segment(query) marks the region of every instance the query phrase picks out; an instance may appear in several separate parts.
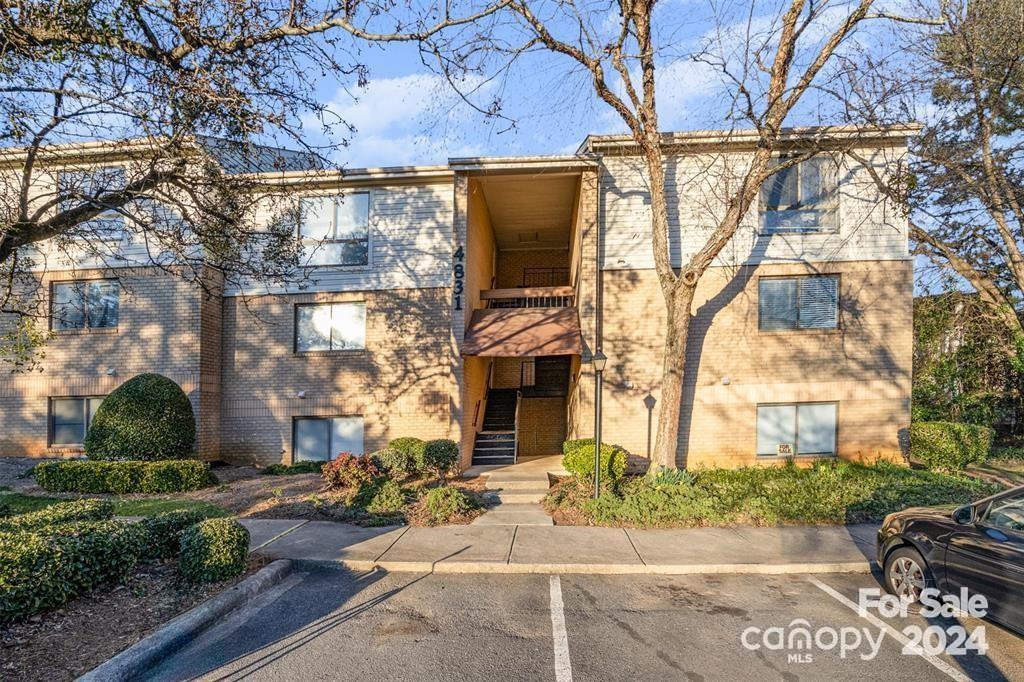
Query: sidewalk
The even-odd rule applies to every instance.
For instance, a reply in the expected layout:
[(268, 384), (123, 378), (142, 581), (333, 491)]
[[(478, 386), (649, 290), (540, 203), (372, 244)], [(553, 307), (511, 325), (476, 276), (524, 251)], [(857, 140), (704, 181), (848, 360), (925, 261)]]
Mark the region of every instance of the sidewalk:
[(539, 573), (664, 574), (731, 573), (768, 574), (847, 572), (870, 572), (877, 525), (710, 528), (641, 530), (613, 528), (558, 526), (472, 526), (363, 528), (342, 523), (277, 520), (242, 519), (252, 536), (251, 551), (273, 558), (339, 563), (352, 570), (369, 570), (377, 567), (390, 571), (453, 573)]

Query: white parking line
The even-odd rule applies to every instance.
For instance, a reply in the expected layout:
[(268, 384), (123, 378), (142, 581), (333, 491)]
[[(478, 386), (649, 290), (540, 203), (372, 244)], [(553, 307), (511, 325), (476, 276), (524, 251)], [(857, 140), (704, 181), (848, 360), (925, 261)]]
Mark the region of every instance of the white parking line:
[(550, 605), (553, 634), (555, 665), (555, 676), (556, 682), (572, 682), (572, 672), (568, 646), (568, 641), (563, 608), (563, 602), (559, 576), (553, 574), (550, 578)]
[[(808, 577), (810, 582), (892, 637), (905, 646), (911, 641), (908, 637), (871, 613), (866, 611), (862, 612), (856, 603), (846, 597), (831, 587), (813, 577)], [(918, 650), (914, 653), (957, 682), (970, 682), (970, 678), (941, 659)]]

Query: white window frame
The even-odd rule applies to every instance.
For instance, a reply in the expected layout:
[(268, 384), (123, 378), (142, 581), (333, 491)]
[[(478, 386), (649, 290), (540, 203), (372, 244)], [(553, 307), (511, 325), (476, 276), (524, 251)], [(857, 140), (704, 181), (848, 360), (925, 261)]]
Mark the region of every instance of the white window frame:
[[(95, 400), (102, 402), (105, 396), (88, 395), (90, 396), (50, 396), (48, 400), (47, 421), (47, 439), (48, 447), (55, 448), (77, 448), (82, 446), (91, 424), (91, 416), (88, 407), (90, 401)], [(82, 401), (82, 407), (84, 411), (83, 420), (83, 431), (81, 440), (74, 443), (55, 443), (55, 424), (54, 401), (75, 400)]]
[[(837, 159), (827, 154), (821, 154), (802, 161), (794, 166), (797, 176), (797, 204), (785, 207), (777, 206), (768, 206), (765, 201), (764, 193), (764, 186), (773, 182), (778, 175), (774, 174), (767, 179), (758, 192), (759, 205), (758, 218), (758, 230), (760, 235), (768, 236), (780, 234), (785, 235), (818, 235), (837, 234), (840, 230), (842, 217), (839, 184), (840, 168)], [(808, 160), (826, 158), (836, 165), (836, 174), (831, 213), (834, 218), (831, 225), (826, 226), (820, 225), (814, 228), (773, 228), (766, 225), (767, 214), (775, 211), (786, 210), (815, 209), (817, 204), (803, 205), (802, 200), (803, 168)], [(780, 155), (772, 158), (775, 163), (784, 162), (794, 156), (790, 155)]]
[[(760, 408), (769, 407), (794, 407), (795, 434), (792, 457), (836, 457), (838, 453), (839, 441), (840, 407), (839, 401), (803, 401), (801, 402), (776, 402), (758, 403), (755, 407), (755, 455), (759, 458), (773, 458), (777, 459), (786, 458), (786, 456), (780, 456), (775, 453), (761, 453), (757, 441), (760, 430), (759, 423)], [(800, 439), (799, 408), (803, 406), (810, 406), (812, 405), (832, 405), (835, 409), (835, 419), (833, 439), (833, 451), (829, 453), (821, 452), (801, 452), (799, 444)]]
[[(339, 419), (354, 420), (358, 419), (360, 423), (360, 431), (362, 444), (359, 452), (351, 453), (357, 456), (362, 456), (366, 453), (365, 438), (365, 420), (364, 415), (332, 415), (328, 416), (310, 415), (293, 416), (292, 423), (292, 444), (291, 459), (293, 464), (302, 461), (321, 461), (328, 462), (334, 460), (342, 452), (333, 446), (334, 432), (333, 420)], [(328, 423), (328, 458), (324, 460), (299, 460), (297, 442), (298, 426), (301, 421), (319, 421)]]
[[(367, 306), (365, 301), (331, 301), (327, 302), (320, 302), (298, 303), (294, 305), (293, 342), (293, 352), (300, 355), (322, 353), (344, 353), (361, 352), (366, 350), (366, 318)], [(334, 306), (359, 306), (363, 308), (363, 340), (362, 345), (357, 347), (333, 348), (333, 327), (332, 330), (331, 347), (326, 349), (299, 350), (300, 310), (306, 308), (330, 307)]]
[[(841, 275), (837, 273), (829, 273), (818, 275), (804, 275), (764, 276), (758, 277), (757, 313), (759, 333), (800, 332), (800, 333), (829, 332), (841, 329), (841, 320), (842, 282)], [(836, 306), (835, 325), (831, 327), (806, 327), (800, 326), (800, 281), (816, 278), (830, 278), (836, 281)], [(790, 280), (796, 281), (796, 324), (792, 327), (767, 328), (763, 327), (762, 308), (762, 297), (761, 282), (766, 281), (781, 281)]]
[[(49, 327), (51, 331), (58, 334), (71, 332), (78, 333), (87, 331), (110, 330), (115, 330), (120, 327), (121, 317), (121, 289), (119, 280), (115, 278), (99, 278), (97, 279), (75, 280), (66, 280), (54, 281), (50, 283), (50, 296)], [(84, 287), (96, 282), (115, 283), (118, 296), (118, 319), (116, 325), (95, 327), (89, 325), (88, 296), (82, 300), (83, 327), (74, 327), (62, 328), (55, 325), (56, 311), (56, 298), (57, 286), (80, 285)]]
[[(366, 246), (366, 263), (303, 263), (302, 266), (311, 268), (330, 267), (343, 268), (351, 270), (370, 269), (373, 264), (373, 223), (375, 194), (372, 189), (361, 189), (341, 194), (309, 194), (299, 198), (298, 223), (296, 227), (296, 237), (303, 249), (302, 257), (308, 261), (310, 256), (304, 252), (307, 248), (316, 249), (326, 244), (341, 244), (362, 240), (342, 239), (336, 239), (338, 227), (338, 209), (339, 203), (344, 203), (346, 197), (365, 195), (367, 203)], [(302, 234), (303, 220), (302, 202), (308, 199), (332, 199), (331, 236), (325, 239), (304, 238)]]

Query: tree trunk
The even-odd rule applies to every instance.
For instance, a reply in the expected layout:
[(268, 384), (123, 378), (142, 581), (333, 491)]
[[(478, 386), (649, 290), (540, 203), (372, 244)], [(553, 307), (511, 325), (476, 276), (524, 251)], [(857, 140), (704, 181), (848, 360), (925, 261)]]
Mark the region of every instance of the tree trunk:
[(691, 307), (697, 285), (678, 279), (676, 286), (666, 298), (667, 313), (660, 406), (655, 444), (651, 464), (675, 468), (679, 434), (679, 422), (682, 404), (687, 344), (691, 318)]

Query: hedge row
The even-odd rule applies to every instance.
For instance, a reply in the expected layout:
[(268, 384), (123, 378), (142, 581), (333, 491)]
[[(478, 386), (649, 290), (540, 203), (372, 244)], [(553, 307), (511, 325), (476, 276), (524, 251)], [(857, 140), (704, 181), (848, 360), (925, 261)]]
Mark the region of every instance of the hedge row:
[(109, 503), (91, 500), (55, 504), (44, 510), (6, 520), (0, 535), (0, 623), (20, 619), (56, 606), (103, 583), (122, 581), (141, 561), (179, 556), (179, 565), (187, 580), (209, 581), (229, 578), (244, 571), (250, 535), (238, 522), (231, 519), (204, 519), (194, 511), (169, 512), (135, 523), (107, 520), (78, 520), (110, 513)]
[(208, 463), (190, 460), (138, 461), (93, 461), (71, 460), (66, 461), (43, 463), (35, 467), (34, 476), (38, 485), (48, 491), (55, 492), (105, 493), (166, 493), (196, 490), (216, 482)]
[(991, 428), (972, 424), (935, 421), (937, 422), (916, 422), (911, 424), (909, 433), (911, 455), (929, 468), (948, 471), (962, 471), (968, 464), (984, 462), (991, 447), (994, 433)]

